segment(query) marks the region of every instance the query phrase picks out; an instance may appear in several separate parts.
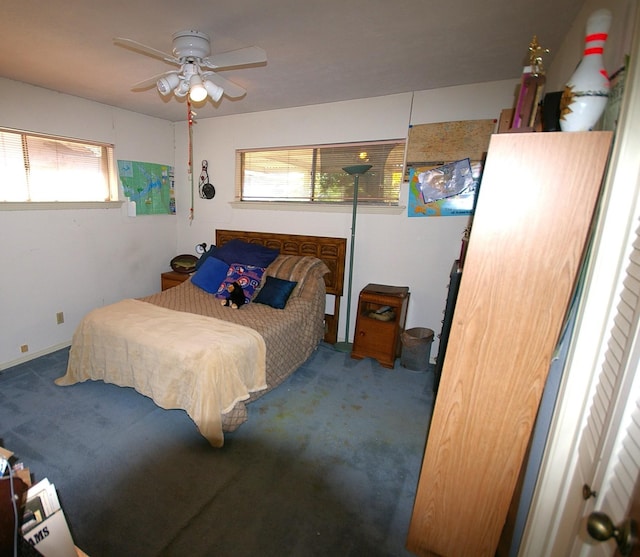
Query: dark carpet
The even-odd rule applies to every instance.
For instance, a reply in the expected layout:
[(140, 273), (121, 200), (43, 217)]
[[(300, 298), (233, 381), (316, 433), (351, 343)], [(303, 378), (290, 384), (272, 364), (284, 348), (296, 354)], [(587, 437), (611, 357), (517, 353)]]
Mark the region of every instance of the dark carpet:
[(149, 399), (132, 390), (94, 381), (62, 388), (52, 381), (66, 372), (67, 348), (7, 370), (0, 374), (0, 439), (31, 471), (35, 481), (47, 477), (56, 487), (76, 544), (92, 557), (159, 556), (409, 556), (405, 544), (433, 403), (433, 371), (419, 372), (407, 370), (397, 361), (393, 371), (381, 367), (373, 359), (355, 360), (323, 343), (307, 362), (278, 388), (249, 406), (249, 421), (225, 437), (223, 449), (212, 449), (183, 410), (161, 410)]

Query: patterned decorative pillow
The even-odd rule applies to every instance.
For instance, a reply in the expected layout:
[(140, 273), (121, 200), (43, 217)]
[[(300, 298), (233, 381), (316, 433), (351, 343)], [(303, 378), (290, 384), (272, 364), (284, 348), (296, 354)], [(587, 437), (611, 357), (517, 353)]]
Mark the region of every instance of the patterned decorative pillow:
[(220, 285), (215, 296), (221, 299), (226, 299), (227, 295), (227, 285), (236, 282), (242, 287), (246, 298), (246, 304), (251, 301), (257, 288), (260, 286), (262, 278), (265, 272), (265, 268), (252, 265), (247, 265), (234, 263), (229, 266), (226, 277)]

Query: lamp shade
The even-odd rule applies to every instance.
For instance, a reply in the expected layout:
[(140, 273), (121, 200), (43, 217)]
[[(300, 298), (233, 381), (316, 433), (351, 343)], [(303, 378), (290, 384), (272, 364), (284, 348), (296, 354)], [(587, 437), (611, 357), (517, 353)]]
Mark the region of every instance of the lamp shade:
[(180, 79), (177, 73), (171, 73), (157, 80), (157, 88), (160, 93), (165, 96), (170, 94), (180, 83)]
[(347, 173), (351, 175), (361, 175), (368, 171), (373, 166), (368, 164), (364, 164), (360, 165), (355, 165), (343, 167), (343, 170)]
[(214, 102), (218, 102), (222, 96), (224, 92), (223, 88), (215, 84), (209, 80), (204, 80), (204, 86), (207, 92)]

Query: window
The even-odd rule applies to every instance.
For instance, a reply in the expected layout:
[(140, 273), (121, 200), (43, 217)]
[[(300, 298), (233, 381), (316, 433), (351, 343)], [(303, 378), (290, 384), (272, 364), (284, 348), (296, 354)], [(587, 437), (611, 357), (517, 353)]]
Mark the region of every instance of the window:
[(113, 162), (113, 149), (112, 145), (42, 135), (0, 128), (0, 202), (101, 202), (117, 200), (117, 184)]
[(373, 167), (359, 178), (358, 203), (398, 205), (403, 173), (405, 140), (394, 140), (365, 143), (255, 150), (237, 150), (237, 194), (241, 201), (327, 203), (352, 203), (354, 179), (341, 168), (357, 164), (369, 164)]

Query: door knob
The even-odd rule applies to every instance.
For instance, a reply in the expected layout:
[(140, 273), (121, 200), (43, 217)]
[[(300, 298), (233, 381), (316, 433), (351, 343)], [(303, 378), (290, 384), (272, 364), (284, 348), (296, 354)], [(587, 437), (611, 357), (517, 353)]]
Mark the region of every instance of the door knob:
[(594, 512), (589, 515), (587, 523), (587, 529), (590, 536), (599, 541), (605, 541), (613, 537), (621, 554), (625, 557), (629, 555), (638, 542), (637, 523), (632, 519), (627, 519), (619, 525), (615, 526), (607, 514), (600, 512)]
[(592, 490), (590, 486), (588, 484), (584, 484), (582, 490), (583, 500), (587, 500), (591, 497), (597, 497), (597, 492)]

